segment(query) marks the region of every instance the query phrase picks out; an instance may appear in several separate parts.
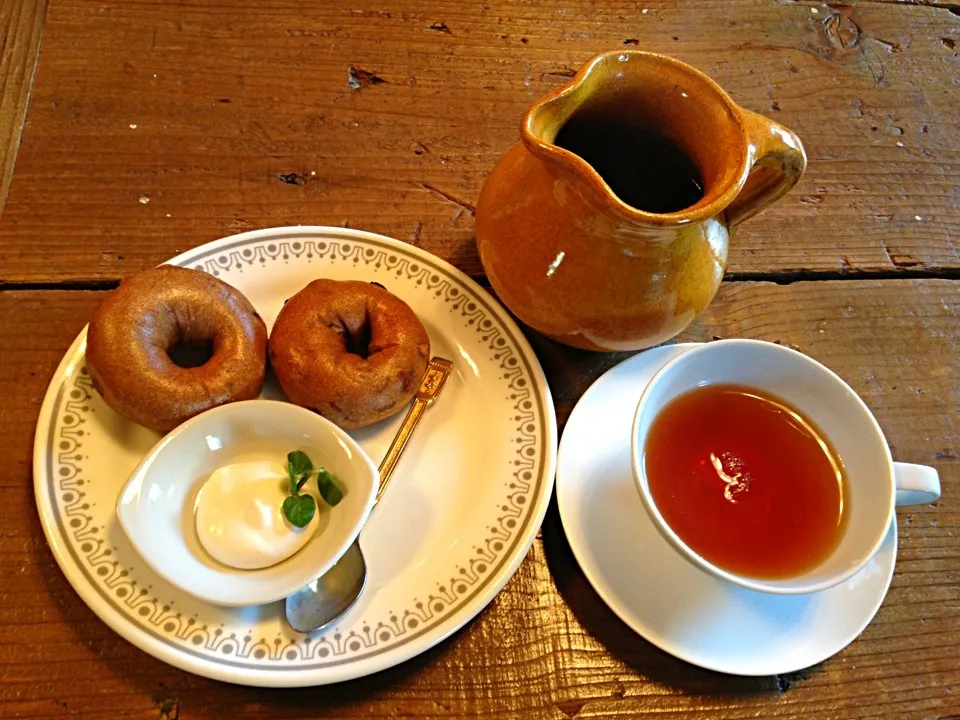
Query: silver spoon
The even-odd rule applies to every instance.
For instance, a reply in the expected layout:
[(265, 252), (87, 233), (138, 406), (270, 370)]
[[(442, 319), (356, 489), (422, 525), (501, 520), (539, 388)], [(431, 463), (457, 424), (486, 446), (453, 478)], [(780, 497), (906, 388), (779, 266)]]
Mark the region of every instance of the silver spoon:
[[(367, 576), (367, 569), (360, 547), (358, 537), (336, 563), (323, 575), (286, 598), (285, 608), (287, 620), (293, 629), (305, 633), (320, 629), (334, 622), (355, 603), (364, 588)], [(413, 403), (379, 468), (380, 480), (376, 501), (380, 500), (403, 451), (428, 406), (437, 398), (453, 366), (451, 362), (435, 356), (430, 361)]]

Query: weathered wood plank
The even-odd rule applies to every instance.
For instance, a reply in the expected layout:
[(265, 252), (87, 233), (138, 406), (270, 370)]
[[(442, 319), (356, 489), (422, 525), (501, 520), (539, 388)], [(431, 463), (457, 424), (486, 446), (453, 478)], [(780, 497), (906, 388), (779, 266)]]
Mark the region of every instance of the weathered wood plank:
[(500, 1), (483, 4), (394, 0), (371, 9), (343, 2), (313, 3), (249, 0), (200, 4), (58, 0), (52, 3), (15, 183), (0, 225), (0, 281), (45, 282), (67, 279), (116, 278), (202, 243), (243, 230), (289, 224), (347, 224), (417, 243), (475, 275), (481, 271), (473, 241), (472, 208), (491, 166), (517, 139), (519, 118), (529, 103), (561, 83), (593, 53), (622, 46), (672, 54), (710, 73), (741, 105), (778, 119), (798, 132), (810, 151), (810, 169), (801, 186), (770, 211), (745, 225), (732, 245), (731, 268), (735, 272), (838, 271), (959, 268), (960, 182), (960, 17), (943, 8), (885, 3), (835, 3), (706, 0), (697, 3)]
[(46, 0), (5, 0), (0, 6), (0, 213), (2, 213), (11, 183), (37, 60), (39, 52), (46, 9)]
[[(34, 425), (45, 388), (61, 356), (104, 294), (84, 291), (0, 291), (0, 397), (0, 442), (7, 457), (0, 474), (4, 500), (0, 507), (0, 717), (59, 718), (233, 718), (462, 717), (508, 718), (673, 717), (946, 717), (960, 712), (955, 680), (960, 676), (960, 486), (960, 295), (957, 282), (892, 280), (799, 283), (783, 286), (764, 283), (727, 283), (704, 317), (682, 339), (707, 340), (716, 335), (754, 337), (791, 343), (832, 367), (861, 393), (880, 421), (899, 459), (937, 465), (945, 492), (937, 505), (900, 511), (901, 553), (891, 592), (876, 619), (853, 645), (819, 667), (792, 677), (739, 679), (699, 670), (658, 651), (621, 624), (592, 591), (569, 551), (555, 508), (550, 511), (539, 540), (514, 579), (481, 616), (443, 645), (396, 669), (340, 686), (292, 691), (246, 689), (203, 680), (165, 666), (136, 650), (100, 623), (71, 590), (44, 543), (33, 502), (30, 463)], [(623, 356), (582, 353), (533, 337), (550, 379), (561, 421), (591, 381)]]

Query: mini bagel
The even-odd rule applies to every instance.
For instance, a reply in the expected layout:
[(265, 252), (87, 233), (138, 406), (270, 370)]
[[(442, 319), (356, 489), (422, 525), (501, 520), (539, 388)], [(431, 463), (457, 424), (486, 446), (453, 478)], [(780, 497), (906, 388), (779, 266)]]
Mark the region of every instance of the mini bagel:
[(269, 340), (270, 362), (285, 393), (291, 402), (314, 410), (343, 428), (358, 428), (375, 423), (397, 412), (413, 397), (425, 372), (430, 352), (429, 337), (418, 317), (407, 304), (381, 287), (365, 282), (321, 279), (312, 282), (287, 301), (278, 316)]
[(206, 410), (233, 401), (257, 398), (265, 378), (267, 335), (265, 324), (248, 300), (236, 289), (205, 272), (166, 265), (131, 275), (98, 307), (87, 330), (86, 365), (95, 387), (109, 406), (125, 418), (149, 428), (165, 431)]

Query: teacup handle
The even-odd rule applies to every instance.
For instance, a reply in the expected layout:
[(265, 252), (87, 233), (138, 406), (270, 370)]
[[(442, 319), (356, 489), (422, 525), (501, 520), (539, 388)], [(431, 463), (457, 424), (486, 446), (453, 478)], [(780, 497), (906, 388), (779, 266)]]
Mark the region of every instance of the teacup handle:
[(922, 465), (894, 462), (896, 493), (895, 506), (928, 504), (936, 501), (941, 495), (940, 481), (937, 471), (931, 467)]
[(799, 180), (806, 168), (806, 155), (801, 141), (791, 130), (765, 117), (741, 108), (742, 120), (746, 132), (752, 168), (745, 184), (738, 195), (728, 207), (726, 212), (729, 226), (734, 226), (753, 216), (786, 194)]

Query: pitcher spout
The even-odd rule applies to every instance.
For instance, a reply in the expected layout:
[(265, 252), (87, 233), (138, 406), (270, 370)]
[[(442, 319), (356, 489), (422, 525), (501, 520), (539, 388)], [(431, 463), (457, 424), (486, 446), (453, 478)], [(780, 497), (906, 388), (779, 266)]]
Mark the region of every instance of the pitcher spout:
[[(701, 72), (670, 58), (640, 51), (616, 51), (597, 56), (585, 66), (568, 83), (532, 106), (521, 121), (521, 140), (529, 152), (572, 181), (606, 209), (635, 224), (677, 226), (721, 215), (745, 184), (754, 158), (743, 126), (742, 111), (717, 84)], [(657, 192), (676, 174), (689, 174), (690, 183), (679, 177), (677, 195), (673, 202), (644, 202), (644, 192), (636, 187), (645, 183)], [(661, 146), (650, 148), (645, 165), (656, 166), (657, 178), (623, 167), (628, 154), (645, 151), (645, 147), (622, 147), (641, 144)], [(617, 160), (604, 167), (602, 147), (616, 153), (620, 144)], [(577, 147), (563, 140), (576, 133)]]

